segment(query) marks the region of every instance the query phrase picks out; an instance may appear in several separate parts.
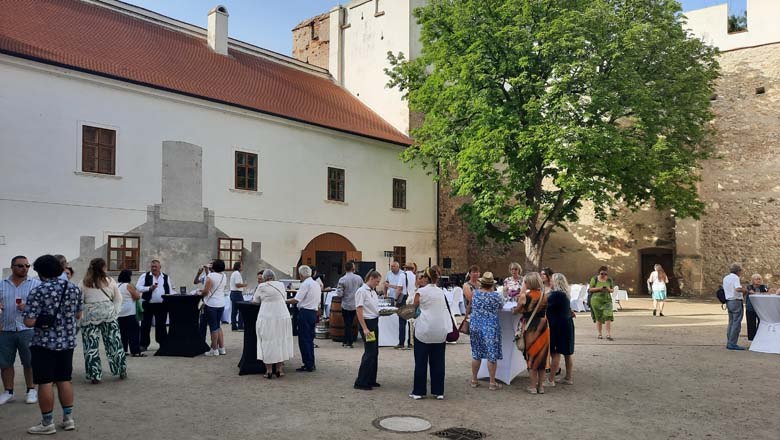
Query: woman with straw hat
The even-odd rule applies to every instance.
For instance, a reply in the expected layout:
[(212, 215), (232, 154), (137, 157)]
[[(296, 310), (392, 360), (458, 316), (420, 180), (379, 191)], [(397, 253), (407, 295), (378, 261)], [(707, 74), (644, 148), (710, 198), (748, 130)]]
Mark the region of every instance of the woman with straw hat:
[(502, 387), (496, 383), (495, 377), (497, 366), (497, 360), (502, 359), (501, 336), (498, 313), (503, 307), (503, 296), (494, 290), (496, 282), (491, 272), (486, 272), (478, 279), (480, 287), (473, 292), (472, 300), (467, 308), (466, 317), (469, 322), (469, 327), (472, 358), (472, 368), (471, 387), (478, 387), (477, 375), (483, 359), (487, 360), (489, 376), (489, 390), (497, 390)]

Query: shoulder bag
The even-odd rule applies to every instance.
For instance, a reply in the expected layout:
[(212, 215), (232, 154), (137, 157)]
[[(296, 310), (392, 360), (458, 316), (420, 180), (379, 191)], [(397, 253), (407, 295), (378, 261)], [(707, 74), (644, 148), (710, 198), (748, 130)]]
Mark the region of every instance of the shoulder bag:
[(223, 273), (220, 281), (213, 289), (210, 293), (201, 303), (199, 307), (200, 309), (204, 309), (208, 300), (213, 297), (216, 292), (219, 288), (225, 279), (225, 275)]
[(456, 324), (451, 312), (449, 303), (447, 299), (446, 294), (444, 294), (444, 298), (447, 308), (448, 314), (451, 319), (452, 325), (452, 331), (447, 334), (446, 338), (446, 342), (456, 342), (459, 338), (459, 330)]
[(528, 329), (536, 314), (539, 308), (542, 301), (541, 295), (536, 306), (527, 322), (523, 323), (522, 319), (518, 324), (518, 327), (515, 333), (514, 340), (516, 347), (522, 352), (524, 352), (526, 347), (525, 346), (524, 334)]
[(62, 290), (60, 294), (60, 301), (53, 315), (43, 311), (41, 312), (36, 319), (34, 327), (43, 330), (53, 329), (56, 325), (56, 319), (60, 312), (64, 298), (65, 293), (68, 287), (67, 281), (63, 287), (62, 285)]

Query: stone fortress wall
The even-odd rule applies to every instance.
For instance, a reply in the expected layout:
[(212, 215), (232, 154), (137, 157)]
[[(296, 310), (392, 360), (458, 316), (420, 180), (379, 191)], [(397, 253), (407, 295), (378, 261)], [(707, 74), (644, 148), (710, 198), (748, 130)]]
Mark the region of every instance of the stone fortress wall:
[[(773, 285), (780, 276), (773, 277), (773, 263), (780, 258), (780, 247), (774, 246), (780, 227), (772, 220), (780, 214), (780, 180), (774, 177), (774, 171), (780, 168), (780, 157), (776, 154), (780, 146), (780, 96), (777, 91), (780, 78), (780, 3), (773, 0), (748, 0), (748, 30), (735, 34), (726, 33), (727, 8), (725, 4), (686, 13), (689, 27), (694, 35), (724, 49), (720, 59), (722, 71), (713, 101), (715, 137), (711, 140), (717, 156), (703, 164), (700, 193), (707, 206), (706, 214), (699, 220), (675, 218), (667, 212), (661, 212), (649, 207), (637, 212), (622, 210), (619, 216), (606, 222), (595, 220), (587, 206), (582, 209), (579, 221), (553, 233), (545, 250), (543, 264), (567, 274), (571, 282), (586, 282), (602, 263), (608, 265), (617, 284), (633, 294), (644, 293), (647, 273), (654, 262), (662, 263), (672, 277), (674, 293), (692, 296), (711, 296), (727, 271), (729, 263), (736, 261), (744, 265), (746, 278), (755, 272), (761, 274)], [(522, 244), (507, 246), (494, 243), (478, 243), (455, 212), (461, 200), (451, 197), (446, 185), (439, 188), (439, 232), (438, 255), (440, 264), (449, 259), (451, 273), (463, 272), (472, 264), (479, 264), (483, 270), (491, 270), (498, 276), (507, 276), (509, 262), (525, 260)], [(314, 64), (320, 59), (328, 58), (320, 53), (328, 48), (325, 43), (306, 38), (322, 20), (321, 16), (303, 22), (294, 32), (294, 57)], [(386, 80), (379, 75), (375, 87), (384, 87)], [(383, 115), (381, 107), (373, 109)]]

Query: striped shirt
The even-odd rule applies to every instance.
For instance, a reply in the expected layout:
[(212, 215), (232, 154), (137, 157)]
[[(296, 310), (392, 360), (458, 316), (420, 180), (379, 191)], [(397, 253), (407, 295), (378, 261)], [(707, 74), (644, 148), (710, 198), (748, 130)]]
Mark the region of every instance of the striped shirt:
[(31, 330), (31, 328), (25, 326), (23, 322), (23, 312), (17, 310), (16, 301), (17, 297), (21, 298), (26, 306), (28, 295), (32, 289), (40, 285), (40, 281), (36, 279), (26, 278), (18, 287), (14, 285), (10, 278), (0, 280), (0, 295), (3, 305), (3, 311), (0, 317), (0, 322), (2, 322), (2, 331), (12, 331)]

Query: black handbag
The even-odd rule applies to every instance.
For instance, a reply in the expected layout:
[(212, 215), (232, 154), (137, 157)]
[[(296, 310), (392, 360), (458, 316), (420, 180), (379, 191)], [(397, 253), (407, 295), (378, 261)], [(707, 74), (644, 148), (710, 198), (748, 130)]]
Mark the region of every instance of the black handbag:
[(56, 327), (56, 319), (59, 314), (61, 310), (62, 304), (64, 301), (64, 295), (67, 290), (67, 282), (63, 287), (62, 291), (60, 295), (60, 301), (53, 315), (46, 312), (41, 312), (36, 319), (34, 327), (43, 330), (47, 330)]

